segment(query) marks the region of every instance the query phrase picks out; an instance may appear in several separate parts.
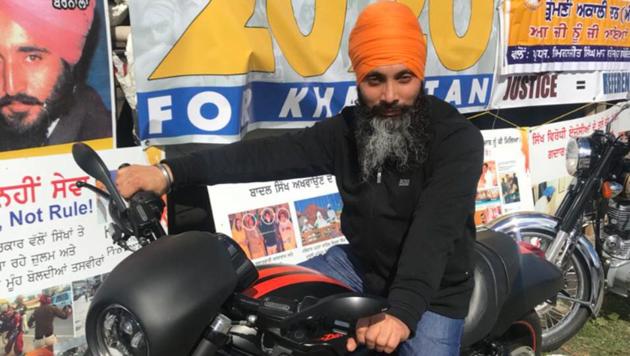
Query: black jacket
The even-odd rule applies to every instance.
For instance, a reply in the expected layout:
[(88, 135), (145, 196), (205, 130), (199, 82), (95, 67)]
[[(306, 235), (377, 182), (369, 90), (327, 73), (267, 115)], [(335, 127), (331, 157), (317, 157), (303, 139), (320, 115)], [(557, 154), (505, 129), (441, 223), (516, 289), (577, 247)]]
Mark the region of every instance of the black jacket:
[(407, 173), (384, 170), (380, 181), (361, 182), (354, 133), (354, 108), (347, 108), (339, 115), (322, 121), (309, 128), (286, 135), (242, 142), (200, 152), (166, 162), (172, 169), (176, 185), (231, 183), (285, 179), (333, 173), (344, 204), (341, 217), (341, 229), (365, 268), (365, 288), (369, 292), (387, 296), (391, 306), (389, 313), (401, 319), (413, 332), (423, 312), (427, 309), (452, 318), (465, 318), (473, 285), (472, 253), (475, 231), (473, 218), (475, 194), (483, 159), (483, 140), (480, 131), (448, 104), (434, 97), (428, 96), (432, 141), (428, 159), (420, 169)]
[(112, 137), (112, 117), (110, 112), (106, 108), (101, 97), (94, 89), (87, 85), (78, 85), (75, 90), (73, 105), (69, 111), (60, 118), (58, 123), (48, 139), (46, 145), (53, 145), (79, 141), (91, 140)]

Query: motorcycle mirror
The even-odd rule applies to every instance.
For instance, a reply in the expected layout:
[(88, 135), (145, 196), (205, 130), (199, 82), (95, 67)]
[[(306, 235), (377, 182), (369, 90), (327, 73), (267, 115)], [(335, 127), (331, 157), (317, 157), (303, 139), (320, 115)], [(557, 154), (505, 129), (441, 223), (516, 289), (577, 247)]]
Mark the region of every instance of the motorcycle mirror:
[(116, 188), (111, 178), (110, 173), (98, 154), (90, 147), (83, 143), (75, 143), (72, 148), (72, 154), (75, 161), (79, 167), (89, 175), (103, 183), (109, 192), (113, 202), (119, 211), (122, 212), (126, 210), (126, 205), (122, 197)]

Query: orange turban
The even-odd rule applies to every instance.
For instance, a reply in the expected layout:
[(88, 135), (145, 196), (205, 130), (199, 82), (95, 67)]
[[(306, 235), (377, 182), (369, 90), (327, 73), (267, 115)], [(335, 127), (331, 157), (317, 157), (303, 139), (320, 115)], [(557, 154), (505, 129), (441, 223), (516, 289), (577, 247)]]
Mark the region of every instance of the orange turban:
[(426, 55), (426, 41), (416, 17), (408, 6), (397, 2), (389, 1), (379, 1), (366, 7), (359, 16), (349, 38), (349, 55), (357, 78), (357, 82), (361, 82), (369, 72), (378, 66), (396, 64), (403, 64), (420, 79), (424, 78)]

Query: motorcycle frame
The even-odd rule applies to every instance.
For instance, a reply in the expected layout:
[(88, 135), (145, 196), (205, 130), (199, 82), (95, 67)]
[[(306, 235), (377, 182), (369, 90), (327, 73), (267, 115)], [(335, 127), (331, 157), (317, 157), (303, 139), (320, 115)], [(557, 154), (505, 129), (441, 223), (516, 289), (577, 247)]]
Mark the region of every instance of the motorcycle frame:
[[(519, 241), (521, 239), (519, 235), (520, 231), (536, 229), (543, 230), (551, 236), (556, 236), (557, 230), (560, 224), (560, 219), (552, 215), (535, 212), (515, 212), (503, 216), (493, 221), (485, 227), (493, 230), (505, 233)], [(577, 242), (574, 251), (586, 264), (590, 278), (590, 290), (588, 304), (589, 311), (595, 316), (599, 314), (603, 302), (605, 278), (603, 266), (599, 255), (591, 243), (584, 234), (580, 233), (577, 237)]]

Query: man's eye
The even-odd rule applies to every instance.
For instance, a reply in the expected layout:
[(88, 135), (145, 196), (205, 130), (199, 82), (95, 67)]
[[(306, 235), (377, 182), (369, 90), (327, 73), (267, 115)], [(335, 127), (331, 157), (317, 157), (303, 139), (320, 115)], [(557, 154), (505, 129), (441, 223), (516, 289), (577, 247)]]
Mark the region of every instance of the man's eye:
[(403, 83), (407, 83), (411, 81), (412, 77), (411, 75), (405, 75), (399, 78), (399, 82)]
[(368, 77), (367, 80), (368, 84), (371, 85), (377, 85), (381, 83), (381, 80), (379, 78), (375, 77)]
[(29, 62), (35, 62), (40, 60), (43, 58), (40, 55), (36, 54), (29, 54), (28, 56), (27, 54), (26, 61)]

